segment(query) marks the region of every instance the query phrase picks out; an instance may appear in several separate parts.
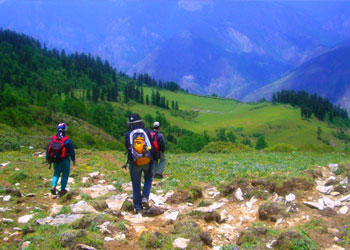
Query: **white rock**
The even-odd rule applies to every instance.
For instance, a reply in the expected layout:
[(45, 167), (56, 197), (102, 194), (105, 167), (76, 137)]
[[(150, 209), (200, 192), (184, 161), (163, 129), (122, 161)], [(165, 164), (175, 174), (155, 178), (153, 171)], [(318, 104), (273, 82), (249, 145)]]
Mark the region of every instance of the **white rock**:
[(285, 199), (287, 203), (288, 202), (292, 202), (295, 201), (296, 197), (294, 194), (290, 193), (291, 194), (286, 195)]
[(30, 197), (35, 197), (37, 195), (33, 193), (30, 193), (25, 196)]
[(101, 180), (99, 180), (98, 182), (99, 184), (103, 184), (107, 181), (103, 179)]
[(156, 190), (156, 193), (159, 194), (160, 194), (164, 193), (164, 190)]
[(20, 186), (20, 183), (16, 183), (15, 186), (18, 186), (16, 187)]
[(68, 179), (68, 184), (74, 184), (75, 183), (74, 178), (70, 177)]
[(32, 150), (35, 148), (33, 146), (29, 146), (29, 149)]
[(164, 196), (165, 201), (174, 195), (174, 191), (173, 190), (169, 190)]
[(11, 195), (7, 195), (3, 197), (3, 201), (7, 202), (8, 201), (11, 199)]
[(51, 209), (50, 214), (52, 216), (54, 216), (60, 213), (63, 207), (63, 205), (59, 205), (56, 203), (54, 203)]
[(97, 178), (100, 173), (97, 171), (95, 172), (93, 172), (89, 174), (90, 178)]
[(110, 227), (111, 223), (112, 222), (107, 221), (102, 224), (97, 227), (99, 228), (101, 233), (104, 234), (112, 234), (112, 233), (108, 228), (109, 225)]
[(220, 212), (220, 216), (221, 220), (220, 223), (222, 223), (226, 222), (227, 218), (227, 213), (226, 209), (224, 209)]
[(58, 226), (64, 224), (69, 224), (83, 217), (85, 215), (81, 214), (61, 214), (57, 216), (49, 223), (49, 224), (53, 226)]
[(333, 190), (333, 186), (332, 185), (328, 186), (320, 186), (320, 185), (315, 188), (320, 192), (324, 194), (328, 194)]
[(346, 178), (342, 180), (339, 184), (342, 185), (348, 184), (349, 183), (349, 179), (347, 176)]
[(122, 185), (122, 189), (127, 192), (131, 192), (132, 190), (132, 183), (130, 182), (126, 183), (123, 183)]
[(177, 211), (166, 211), (168, 212), (164, 213), (163, 218), (164, 220), (171, 221), (176, 221), (179, 214), (179, 212)]
[(331, 192), (330, 194), (333, 196), (337, 196), (341, 194), (338, 192)]
[(316, 208), (320, 210), (323, 210), (324, 209), (324, 205), (323, 205), (319, 203), (313, 202), (305, 201), (302, 203), (312, 208)]
[(330, 207), (330, 208), (334, 209), (335, 205), (335, 202), (329, 198), (325, 196), (323, 197), (323, 201), (326, 207)]
[(109, 242), (110, 241), (114, 241), (114, 238), (110, 237), (105, 237), (104, 240), (105, 241)]
[(190, 241), (190, 239), (180, 238), (179, 238), (175, 239), (175, 240), (172, 245), (173, 245), (174, 248), (186, 249), (186, 248), (188, 245)]
[(5, 212), (10, 210), (12, 210), (6, 207), (0, 207), (0, 212)]
[(36, 223), (39, 225), (44, 225), (49, 223), (52, 222), (53, 218), (54, 217), (49, 216), (44, 218), (38, 219), (37, 218)]
[(0, 166), (5, 167), (10, 164), (10, 161), (8, 161), (0, 164), (2, 165)]
[(345, 196), (338, 200), (341, 202), (348, 201), (350, 201), (350, 195), (346, 195), (348, 196)]
[(114, 195), (107, 199), (106, 201), (108, 208), (109, 208), (114, 211), (119, 211), (122, 207), (123, 204), (127, 197), (128, 196), (125, 194), (120, 195), (119, 193), (118, 195)]
[(346, 215), (347, 214), (349, 210), (348, 206), (344, 206), (339, 210), (340, 214)]
[(207, 229), (211, 231), (211, 229), (212, 231), (214, 227), (212, 226), (208, 226)]
[(25, 215), (21, 217), (19, 217), (17, 221), (18, 221), (18, 223), (22, 224), (27, 223), (32, 219), (34, 215)]
[(72, 211), (72, 213), (76, 214), (93, 213), (98, 213), (94, 208), (85, 201), (79, 201), (78, 203), (70, 205), (70, 207)]
[[(333, 245), (329, 248), (324, 249), (327, 250), (344, 250), (346, 249), (338, 245)], [(334, 241), (338, 241), (338, 237), (337, 239)]]
[(236, 196), (237, 200), (242, 201), (244, 200), (242, 191), (239, 187), (235, 193), (235, 198)]
[(12, 223), (15, 221), (9, 218), (2, 218), (1, 221), (3, 223)]
[(107, 185), (107, 190), (110, 191), (115, 191), (116, 189), (116, 187), (112, 185)]
[(16, 171), (20, 171), (20, 169), (18, 168), (13, 169)]
[(329, 164), (328, 166), (332, 172), (334, 172), (338, 169), (339, 165), (337, 164)]
[(266, 247), (269, 249), (273, 249), (273, 245), (278, 241), (276, 240), (272, 240), (272, 241), (266, 244)]
[(87, 181), (91, 178), (87, 177), (82, 177), (81, 183), (87, 183)]
[(159, 206), (164, 205), (164, 204), (166, 200), (164, 197), (158, 196), (152, 193), (151, 193), (149, 197), (149, 199), (153, 201), (155, 205), (155, 206)]
[(117, 234), (114, 238), (115, 240), (120, 241), (125, 240), (126, 239), (126, 235), (123, 233), (119, 233), (121, 234)]
[(85, 188), (80, 188), (80, 193), (82, 194), (86, 194), (92, 197), (93, 198), (95, 198), (103, 196), (109, 192), (109, 191), (113, 191), (117, 189), (112, 185), (105, 186), (105, 185), (98, 184), (91, 187)]
[(214, 202), (213, 204), (207, 207), (200, 207), (195, 209), (195, 211), (206, 212), (211, 212), (222, 207), (225, 203), (221, 202)]

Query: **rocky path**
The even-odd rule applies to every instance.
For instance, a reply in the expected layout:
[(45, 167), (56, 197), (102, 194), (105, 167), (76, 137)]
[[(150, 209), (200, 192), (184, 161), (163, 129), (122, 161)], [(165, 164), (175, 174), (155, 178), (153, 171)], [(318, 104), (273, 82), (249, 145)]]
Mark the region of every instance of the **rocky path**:
[[(294, 179), (290, 182), (285, 182), (280, 186), (274, 186), (269, 182), (264, 180), (254, 181), (236, 180), (218, 189), (205, 183), (200, 187), (190, 187), (185, 190), (162, 190), (164, 180), (154, 182), (150, 202), (153, 207), (142, 215), (133, 213), (132, 201), (131, 196), (132, 192), (131, 183), (123, 183), (121, 192), (117, 190), (113, 182), (108, 181), (103, 173), (93, 172), (81, 178), (82, 187), (74, 186), (75, 180), (71, 177), (69, 183), (70, 190), (68, 194), (58, 199), (46, 193), (49, 216), (34, 220), (36, 224), (43, 226), (48, 225), (55, 227), (62, 225), (72, 225), (72, 229), (62, 234), (60, 238), (63, 247), (78, 249), (96, 249), (95, 247), (79, 243), (79, 238), (87, 234), (86, 229), (95, 226), (98, 233), (104, 235), (104, 249), (153, 249), (160, 248), (166, 244), (170, 244), (173, 249), (219, 249), (227, 245), (240, 247), (253, 238), (259, 240), (259, 249), (281, 249), (292, 241), (301, 239), (299, 234), (290, 229), (300, 227), (308, 223), (322, 219), (326, 222), (325, 234), (318, 240), (323, 249), (346, 249), (337, 244), (344, 235), (342, 229), (345, 220), (348, 216), (350, 203), (349, 178), (342, 175), (334, 175), (338, 168), (337, 164), (331, 164), (327, 167), (317, 167), (313, 172), (313, 184), (308, 184), (298, 179)], [(10, 208), (6, 207), (6, 203), (11, 197), (21, 195), (13, 189), (9, 189), (8, 194), (1, 196), (4, 206), (0, 208), (0, 212)], [(30, 222), (35, 216), (35, 212), (17, 217), (17, 223), (23, 225)], [(21, 229), (17, 228), (16, 232), (9, 235), (2, 240), (8, 240), (21, 234)], [(21, 249), (26, 249), (31, 245), (31, 241), (23, 241)], [(271, 235), (266, 227), (281, 232), (277, 235)], [(1, 218), (2, 223), (12, 223), (10, 218)], [(36, 197), (35, 193), (26, 195)], [(309, 237), (317, 239), (315, 235)], [(69, 208), (66, 212), (61, 210)]]

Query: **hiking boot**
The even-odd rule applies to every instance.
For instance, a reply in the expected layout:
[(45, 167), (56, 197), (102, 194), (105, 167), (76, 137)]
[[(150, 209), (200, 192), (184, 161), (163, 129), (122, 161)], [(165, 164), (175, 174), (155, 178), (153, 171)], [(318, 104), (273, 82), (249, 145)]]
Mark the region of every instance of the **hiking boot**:
[(150, 207), (148, 201), (149, 200), (145, 197), (143, 197), (142, 200), (142, 207), (146, 210), (148, 210)]
[(143, 210), (141, 209), (135, 209), (134, 213), (135, 211), (135, 214), (139, 214), (143, 215)]
[(50, 189), (52, 195), (56, 195), (56, 188), (54, 187)]
[(163, 175), (161, 174), (155, 174), (154, 177), (160, 179), (164, 178), (163, 177)]
[(64, 190), (59, 191), (58, 196), (61, 197), (65, 195), (68, 191), (64, 189)]

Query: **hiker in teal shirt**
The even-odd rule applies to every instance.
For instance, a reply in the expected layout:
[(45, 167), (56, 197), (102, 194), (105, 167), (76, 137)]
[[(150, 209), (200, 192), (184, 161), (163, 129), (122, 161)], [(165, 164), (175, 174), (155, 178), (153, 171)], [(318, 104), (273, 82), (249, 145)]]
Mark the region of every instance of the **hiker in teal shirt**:
[[(56, 136), (53, 136), (47, 148), (46, 155), (46, 159), (50, 162), (54, 161), (54, 172), (52, 180), (51, 191), (51, 195), (56, 195), (56, 187), (61, 174), (62, 172), (61, 185), (61, 189), (58, 195), (61, 196), (67, 193), (66, 188), (70, 172), (70, 160), (72, 160), (75, 166), (75, 153), (73, 145), (70, 139), (65, 136), (67, 129), (67, 125), (64, 123), (60, 123), (57, 127), (57, 132)], [(64, 146), (55, 151), (55, 142), (57, 146), (58, 145), (62, 145)], [(59, 159), (57, 160), (51, 159), (57, 157), (55, 153), (59, 154)]]

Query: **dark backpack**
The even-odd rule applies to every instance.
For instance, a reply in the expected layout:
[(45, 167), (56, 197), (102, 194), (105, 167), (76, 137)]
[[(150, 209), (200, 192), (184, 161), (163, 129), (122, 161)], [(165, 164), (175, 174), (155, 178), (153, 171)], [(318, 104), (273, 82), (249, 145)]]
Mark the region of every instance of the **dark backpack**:
[(151, 138), (154, 150), (153, 151), (153, 159), (159, 159), (160, 157), (159, 144), (158, 146), (157, 136), (158, 132), (156, 132), (152, 131), (151, 134)]
[(63, 137), (61, 140), (59, 139), (55, 136), (53, 136), (48, 148), (48, 161), (50, 164), (53, 163), (57, 163), (63, 160), (63, 159), (67, 157), (66, 148), (64, 144), (68, 139), (68, 137)]

